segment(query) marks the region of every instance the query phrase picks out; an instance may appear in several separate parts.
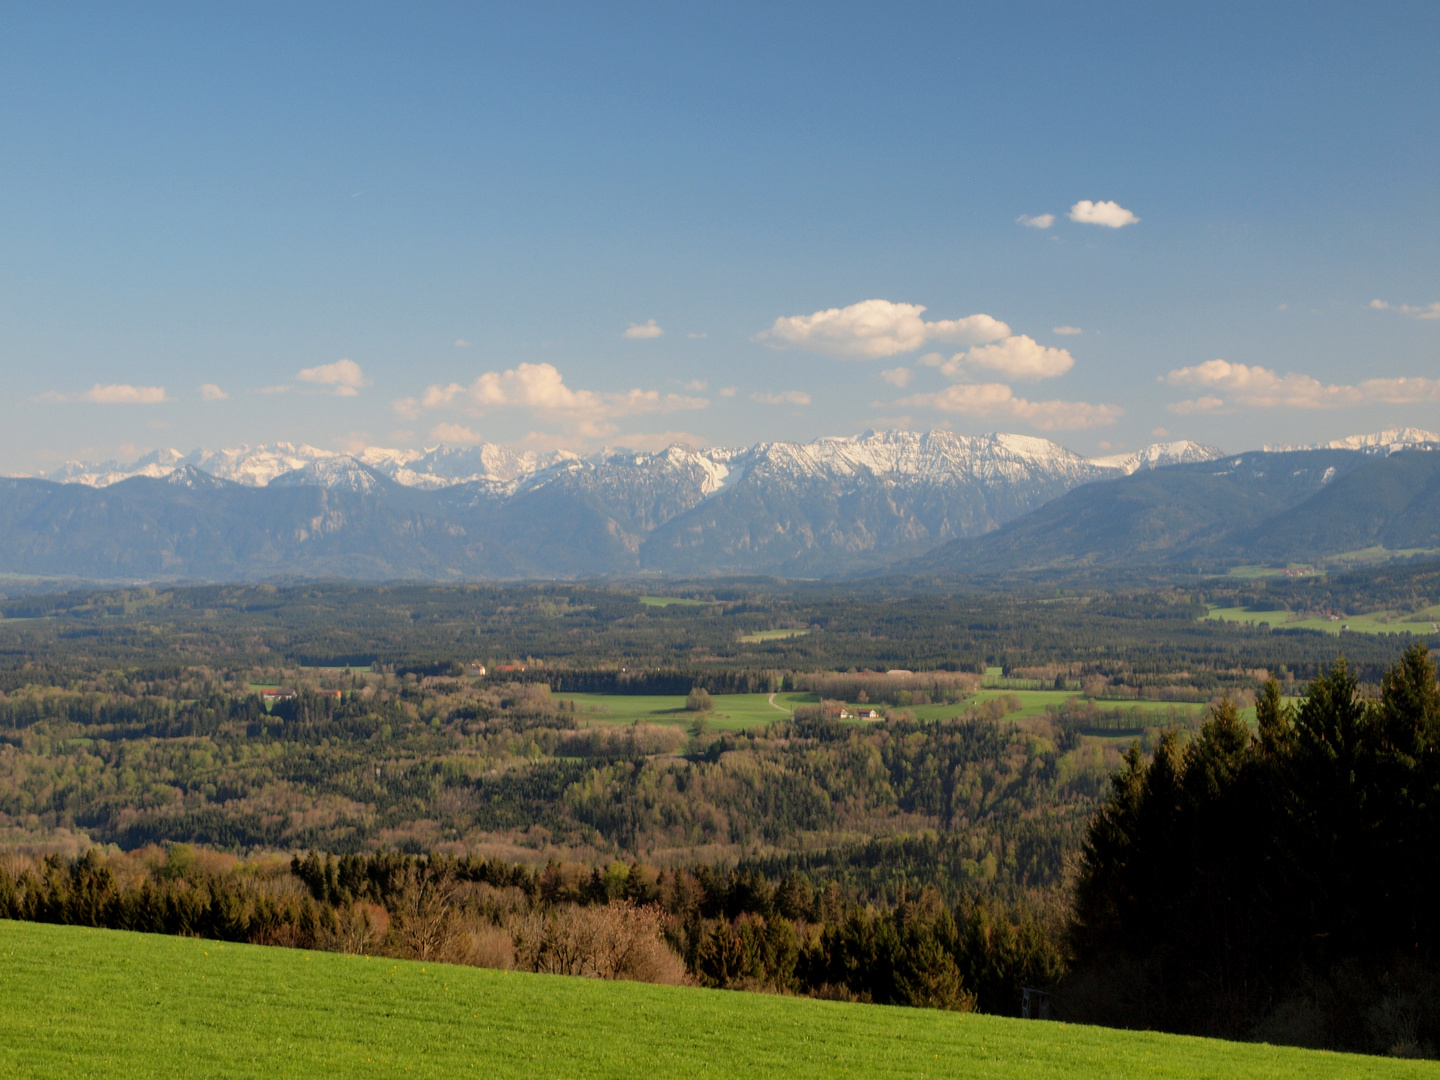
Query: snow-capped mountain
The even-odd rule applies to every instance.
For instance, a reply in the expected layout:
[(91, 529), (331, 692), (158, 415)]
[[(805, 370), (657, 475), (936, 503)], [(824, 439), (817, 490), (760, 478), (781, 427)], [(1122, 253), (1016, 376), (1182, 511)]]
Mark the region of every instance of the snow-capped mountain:
[[(630, 572), (832, 574), (877, 568), (954, 538), (980, 535), (1080, 485), (1203, 452), (1186, 444), (1151, 448), (1121, 462), (1091, 461), (1047, 439), (1009, 434), (963, 436), (948, 432), (869, 431), (859, 436), (761, 443), (744, 449), (673, 446), (658, 452), (610, 451), (584, 456), (486, 445), (412, 450), (371, 447), (351, 455), (290, 442), (193, 453), (159, 450), (133, 462), (69, 463), (45, 479), (5, 481), (30, 516), (15, 519), (11, 561), (40, 573), (166, 573), (219, 577), (290, 573), (334, 573), (373, 577), (479, 577), (572, 576)], [(48, 505), (66, 526), (30, 535), (23, 530), (47, 521)], [(123, 526), (126, 506), (134, 506), (135, 535)], [(84, 521), (94, 501), (93, 549)]]
[[(736, 472), (758, 462), (781, 472), (839, 477), (862, 475), (938, 479), (945, 476), (1018, 480), (1039, 472), (1088, 476), (1095, 469), (1126, 471), (1224, 456), (1218, 449), (1191, 442), (1161, 443), (1128, 454), (1086, 459), (1046, 439), (1019, 435), (956, 436), (946, 432), (869, 432), (857, 437), (827, 437), (807, 443), (765, 442), (746, 449), (673, 447), (661, 453), (674, 463), (682, 455), (702, 470), (704, 495), (718, 490)], [(590, 464), (615, 468), (628, 460), (642, 469), (657, 455), (607, 451), (583, 457), (570, 451), (522, 451), (496, 444), (461, 447), (442, 445), (422, 450), (368, 447), (352, 455), (302, 444), (278, 443), (218, 450), (200, 449), (185, 455), (174, 449), (155, 450), (132, 462), (69, 462), (39, 477), (59, 482), (102, 487), (136, 476), (160, 478), (183, 466), (194, 466), (217, 477), (252, 487), (263, 487), (279, 477), (318, 463), (352, 459), (405, 486), (430, 489), (480, 482), (512, 491), (553, 471), (563, 472)], [(333, 474), (323, 471), (306, 473), (314, 478)]]

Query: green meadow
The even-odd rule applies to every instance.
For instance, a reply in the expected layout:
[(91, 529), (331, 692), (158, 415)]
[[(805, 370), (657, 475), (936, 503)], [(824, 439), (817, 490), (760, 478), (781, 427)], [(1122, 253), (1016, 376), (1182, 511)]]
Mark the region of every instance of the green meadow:
[(1053, 1023), (755, 994), (587, 980), (40, 924), (0, 922), (0, 1075), (19, 1078), (205, 1078), (436, 1077), (532, 1078), (811, 1077), (1117, 1078), (1267, 1078), (1440, 1077), (1436, 1063), (1367, 1057)]
[[(558, 699), (575, 701), (577, 718), (601, 722), (630, 724), (636, 722), (690, 726), (698, 714), (685, 710), (686, 697), (682, 695), (634, 695), (570, 693), (555, 694)], [(767, 694), (746, 694), (712, 695), (713, 710), (705, 714), (707, 724), (714, 730), (739, 730), (788, 718), (796, 705), (816, 702), (814, 695), (802, 693), (778, 693), (772, 705)]]

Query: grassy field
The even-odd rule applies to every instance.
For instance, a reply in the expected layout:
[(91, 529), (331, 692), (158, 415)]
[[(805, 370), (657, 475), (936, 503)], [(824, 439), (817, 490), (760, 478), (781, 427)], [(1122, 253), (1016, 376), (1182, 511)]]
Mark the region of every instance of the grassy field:
[(741, 636), (740, 641), (750, 643), (759, 643), (772, 640), (791, 638), (810, 634), (810, 629), (772, 629), (759, 631)]
[(664, 607), (675, 605), (682, 606), (707, 606), (717, 602), (687, 598), (647, 595), (641, 595), (638, 600), (645, 606)]
[[(563, 693), (555, 695), (559, 699), (576, 701), (577, 717), (603, 722), (626, 723), (640, 722), (689, 726), (698, 715), (685, 710), (685, 696), (655, 695), (578, 694)], [(779, 693), (775, 697), (775, 704), (771, 705), (766, 694), (713, 695), (714, 710), (705, 716), (712, 730), (738, 730), (787, 718), (797, 704), (813, 703), (816, 699), (810, 694)]]
[(1243, 608), (1210, 606), (1208, 616), (1211, 620), (1257, 624), (1265, 622), (1275, 629), (1309, 629), (1337, 635), (1344, 631), (1369, 634), (1384, 634), (1409, 633), (1427, 636), (1432, 633), (1431, 622), (1440, 619), (1440, 609), (1433, 608), (1418, 614), (1386, 612), (1341, 617), (1335, 620), (1321, 617), (1301, 618), (1286, 610), (1254, 611)]
[(772, 996), (532, 975), (77, 928), (0, 921), (0, 1074), (17, 1078), (199, 1078), (440, 1077), (531, 1078), (828, 1077), (1103, 1078), (1268, 1078), (1341, 1078), (1440, 1077), (1436, 1063), (1364, 1057), (1048, 1023)]

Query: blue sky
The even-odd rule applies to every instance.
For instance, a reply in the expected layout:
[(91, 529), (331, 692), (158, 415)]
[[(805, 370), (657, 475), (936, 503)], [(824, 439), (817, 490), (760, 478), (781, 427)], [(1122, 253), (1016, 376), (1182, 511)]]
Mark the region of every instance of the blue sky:
[(28, 7), (0, 11), (0, 471), (36, 471), (64, 459), (287, 440), (331, 448), (477, 440), (582, 448), (809, 438), (885, 426), (1038, 433), (1090, 454), (1188, 436), (1236, 449), (1407, 425), (1440, 428), (1440, 78), (1440, 8), (1432, 4), (1120, 5), (529, 5)]

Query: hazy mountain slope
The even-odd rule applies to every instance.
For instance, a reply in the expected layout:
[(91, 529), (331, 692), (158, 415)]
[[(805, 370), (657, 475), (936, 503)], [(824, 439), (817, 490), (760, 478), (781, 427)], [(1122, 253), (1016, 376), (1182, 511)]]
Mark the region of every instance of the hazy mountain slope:
[(1408, 451), (1380, 457), (1367, 457), (1360, 466), (1334, 479), (1311, 498), (1253, 529), (1238, 533), (1231, 542), (1234, 550), (1252, 552), (1261, 560), (1303, 559), (1379, 546), (1393, 550), (1440, 547), (1440, 453)]
[[(1288, 514), (1328, 486), (1369, 463), (1384, 471), (1395, 458), (1370, 457), (1358, 451), (1320, 450), (1275, 454), (1256, 452), (1214, 462), (1178, 465), (1085, 485), (983, 537), (949, 543), (906, 565), (909, 570), (944, 573), (1004, 572), (1017, 569), (1115, 565), (1255, 557), (1255, 545), (1264, 543), (1267, 552), (1295, 549), (1292, 543), (1266, 539)], [(1334, 501), (1331, 514), (1348, 520), (1342, 499)]]
[(6, 572), (110, 578), (161, 576), (218, 579), (260, 577), (289, 574), (387, 578), (405, 576), (449, 577), (466, 571), (469, 561), (462, 534), (422, 503), (423, 493), (411, 492), (379, 476), (375, 489), (362, 491), (298, 484), (253, 488), (225, 481), (190, 467), (165, 479), (137, 477), (101, 489), (31, 480), (0, 480), (0, 543)]

